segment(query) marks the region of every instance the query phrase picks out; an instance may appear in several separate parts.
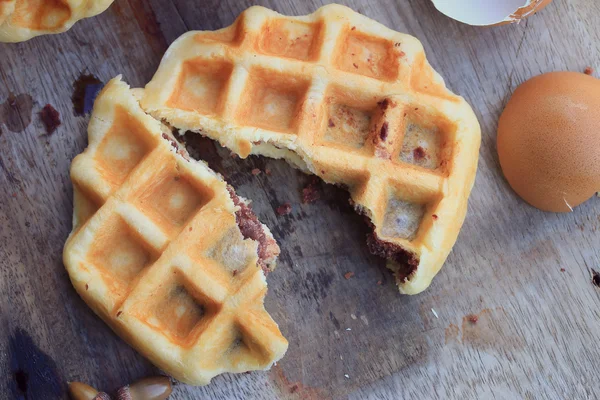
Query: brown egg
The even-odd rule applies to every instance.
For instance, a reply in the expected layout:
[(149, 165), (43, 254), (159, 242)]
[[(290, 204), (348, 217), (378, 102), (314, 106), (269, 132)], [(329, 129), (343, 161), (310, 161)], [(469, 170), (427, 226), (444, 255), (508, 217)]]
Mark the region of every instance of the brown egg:
[(535, 77), (518, 86), (499, 120), (497, 142), (500, 163), (505, 176), (512, 187), (525, 201), (542, 210), (556, 212), (567, 212), (592, 197), (600, 188), (600, 80), (581, 73), (571, 72), (552, 72)]

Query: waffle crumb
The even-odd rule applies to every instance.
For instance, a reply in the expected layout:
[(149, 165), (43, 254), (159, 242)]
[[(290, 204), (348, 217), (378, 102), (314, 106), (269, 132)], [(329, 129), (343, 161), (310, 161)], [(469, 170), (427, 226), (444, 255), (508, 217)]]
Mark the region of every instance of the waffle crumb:
[(320, 193), (317, 187), (319, 182), (318, 178), (314, 177), (312, 178), (310, 183), (303, 188), (302, 193), (302, 203), (307, 204), (313, 203), (320, 199)]
[(589, 66), (585, 68), (584, 73), (587, 75), (592, 75), (594, 73), (594, 69)]
[(345, 279), (347, 279), (347, 280), (353, 277), (356, 274), (353, 272), (346, 272), (348, 273), (344, 274)]
[(475, 324), (478, 322), (478, 316), (474, 314), (469, 314), (466, 318), (470, 323)]
[(415, 148), (413, 152), (413, 156), (415, 160), (420, 160), (424, 159), (427, 155), (426, 151), (420, 146), (416, 148)]
[(251, 171), (252, 175), (256, 176), (260, 174), (261, 172), (261, 170), (257, 168), (255, 168)]
[(290, 203), (289, 202), (281, 205), (281, 206), (276, 209), (277, 214), (281, 216), (287, 215), (291, 213), (292, 209), (292, 207)]

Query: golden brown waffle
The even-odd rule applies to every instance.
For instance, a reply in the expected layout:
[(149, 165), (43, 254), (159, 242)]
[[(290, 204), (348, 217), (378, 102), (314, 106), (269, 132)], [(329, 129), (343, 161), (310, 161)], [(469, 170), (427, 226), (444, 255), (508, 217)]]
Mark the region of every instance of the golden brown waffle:
[(122, 337), (155, 364), (180, 381), (203, 386), (219, 373), (267, 369), (285, 353), (288, 343), (264, 308), (263, 302), (267, 289), (265, 276), (258, 264), (260, 247), (265, 240), (269, 248), (262, 256), (275, 258), (280, 250), (264, 225), (261, 240), (244, 239), (244, 233), (252, 237), (259, 223), (241, 198), (237, 197), (222, 179), (203, 163), (191, 160), (159, 122), (143, 112), (128, 86), (117, 78), (108, 83), (96, 101), (89, 126), (89, 147), (73, 161), (71, 175), (74, 187), (74, 213), (73, 230), (64, 248), (64, 261), (75, 289), (92, 309)]
[(81, 19), (94, 16), (106, 10), (114, 0), (0, 0), (0, 42), (21, 42), (37, 36), (63, 32), (71, 28), (73, 24)]
[(141, 104), (147, 112), (177, 128), (198, 132), (214, 139), (243, 157), (253, 153), (286, 159), (297, 167), (317, 175), (327, 182), (346, 186), (358, 211), (365, 214), (374, 226), (374, 235), (368, 240), (372, 251), (389, 259), (388, 266), (395, 271), (401, 293), (415, 294), (427, 288), (452, 249), (463, 222), (477, 167), (480, 132), (478, 121), (469, 105), (446, 88), (443, 80), (427, 62), (421, 43), (413, 37), (393, 31), (343, 6), (329, 4), (309, 16), (287, 17), (261, 7), (253, 7), (245, 11), (232, 26), (215, 32), (189, 32), (178, 39), (166, 53), (155, 76), (145, 89)]

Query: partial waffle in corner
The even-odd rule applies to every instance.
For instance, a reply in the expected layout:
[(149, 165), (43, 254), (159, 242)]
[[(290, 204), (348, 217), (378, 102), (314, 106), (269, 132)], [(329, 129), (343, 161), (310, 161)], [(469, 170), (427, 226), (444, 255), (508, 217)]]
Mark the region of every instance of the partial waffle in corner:
[(214, 32), (188, 32), (173, 43), (165, 55), (156, 74), (144, 90), (141, 105), (148, 113), (178, 129), (197, 132), (216, 140), (242, 157), (255, 154), (285, 159), (297, 167), (317, 175), (325, 181), (348, 188), (357, 211), (366, 215), (373, 226), (373, 233), (368, 240), (371, 251), (388, 259), (388, 267), (394, 271), (401, 293), (416, 294), (427, 288), (444, 263), (456, 240), (466, 215), (468, 199), (476, 173), (481, 136), (478, 122), (470, 106), (446, 88), (443, 80), (428, 64), (421, 43), (413, 37), (396, 32), (343, 6), (329, 4), (309, 16), (287, 17), (261, 7), (248, 8), (230, 27)]
[(0, 0), (0, 42), (18, 42), (25, 41), (40, 35), (60, 33), (68, 30), (79, 20), (97, 15), (106, 10), (114, 0)]
[(90, 307), (116, 332), (156, 365), (177, 379), (195, 385), (206, 385), (214, 376), (226, 372), (241, 372), (267, 369), (284, 355), (288, 345), (278, 327), (263, 307), (267, 286), (264, 271), (273, 266), (280, 251), (269, 230), (261, 224), (243, 199), (204, 163), (191, 160), (163, 125), (144, 112), (128, 86), (118, 78), (109, 82), (96, 100), (88, 130), (90, 146), (72, 162), (71, 176), (74, 187), (74, 207), (73, 230), (66, 243), (63, 258), (74, 287)]

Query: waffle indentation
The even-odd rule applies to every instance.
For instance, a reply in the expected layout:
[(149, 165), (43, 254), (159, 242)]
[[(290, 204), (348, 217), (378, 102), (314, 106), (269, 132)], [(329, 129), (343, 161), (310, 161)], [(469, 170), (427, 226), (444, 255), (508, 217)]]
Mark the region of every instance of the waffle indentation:
[(302, 119), (299, 117), (309, 85), (306, 79), (256, 67), (251, 73), (237, 112), (237, 120), (242, 124), (279, 132), (290, 133), (295, 133), (298, 127), (297, 122)]
[(194, 60), (188, 61), (183, 64), (179, 79), (168, 101), (168, 106), (178, 109), (189, 111), (195, 111), (204, 114), (218, 114), (222, 111), (227, 83), (233, 70), (233, 66), (231, 62), (224, 60), (216, 61), (212, 59), (206, 60), (200, 58)]
[(342, 34), (337, 51), (337, 57), (335, 61), (336, 67), (344, 71), (350, 72), (386, 81), (392, 81), (396, 79), (398, 74), (399, 63), (398, 59), (399, 55), (392, 41), (372, 36), (358, 31), (353, 27)]
[(152, 135), (148, 132), (141, 122), (130, 115), (121, 107), (116, 107), (114, 123), (105, 137), (100, 144), (96, 156), (96, 161), (98, 165), (98, 169), (103, 178), (114, 187), (120, 186), (131, 172), (151, 150), (153, 144), (149, 139)]
[(396, 198), (392, 198), (388, 201), (381, 232), (383, 237), (412, 240), (416, 237), (418, 231), (425, 212), (425, 205), (411, 202)]
[(96, 266), (101, 273), (106, 284), (116, 298), (121, 299), (127, 295), (135, 280), (142, 270), (153, 263), (155, 258), (138, 234), (131, 229), (120, 216), (114, 215), (107, 220), (97, 233), (97, 236), (86, 258)]
[(444, 163), (443, 161), (449, 157), (445, 144), (451, 129), (450, 124), (440, 118), (422, 113), (420, 109), (417, 107), (412, 109), (405, 115), (405, 132), (402, 147), (399, 156), (401, 162), (413, 164), (428, 169), (435, 170), (441, 167)]
[(372, 115), (372, 110), (365, 110), (341, 104), (330, 104), (329, 109), (327, 127), (324, 138), (327, 142), (331, 142), (354, 148), (362, 148), (370, 132)]
[(239, 275), (256, 259), (255, 254), (249, 251), (242, 238), (237, 227), (235, 227), (224, 233), (221, 239), (217, 241), (215, 245), (206, 252), (207, 258), (216, 261), (225, 272), (234, 276)]
[(71, 7), (61, 0), (29, 0), (27, 1), (18, 1), (12, 18), (13, 24), (26, 28), (34, 30), (50, 30), (62, 27), (71, 17)]
[(175, 270), (172, 279), (159, 287), (147, 300), (149, 304), (143, 302), (134, 306), (133, 311), (134, 315), (168, 337), (173, 341), (185, 345), (192, 345), (199, 334), (204, 330), (218, 310), (219, 305), (200, 293), (185, 277), (179, 270)]
[(134, 194), (134, 204), (146, 215), (151, 219), (166, 233), (171, 236), (179, 232), (187, 223), (213, 196), (212, 190), (194, 181), (184, 174), (180, 174), (173, 168), (164, 171), (139, 193)]
[(310, 61), (318, 58), (319, 47), (318, 44), (321, 27), (321, 23), (307, 23), (285, 19), (277, 19), (267, 23), (263, 34), (260, 38), (258, 47), (259, 51), (265, 54), (278, 56), (296, 59), (304, 61)]

